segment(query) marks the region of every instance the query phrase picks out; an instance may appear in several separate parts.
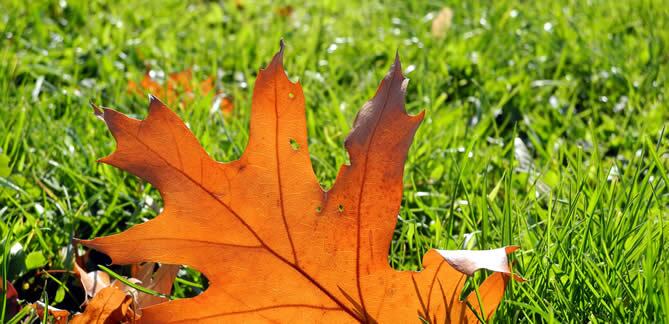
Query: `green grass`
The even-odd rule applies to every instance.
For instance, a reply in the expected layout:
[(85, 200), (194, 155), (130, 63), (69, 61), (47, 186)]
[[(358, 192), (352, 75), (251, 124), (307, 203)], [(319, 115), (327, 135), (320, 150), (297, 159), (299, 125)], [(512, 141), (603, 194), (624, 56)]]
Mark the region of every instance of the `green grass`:
[[(140, 81), (146, 65), (166, 73), (192, 68), (196, 80), (216, 75), (217, 85), (233, 98), (236, 108), (230, 119), (210, 111), (212, 96), (200, 96), (179, 113), (211, 155), (221, 161), (236, 159), (246, 144), (251, 92), (258, 68), (267, 64), (282, 37), (286, 42), (285, 66), (291, 78), (300, 79), (305, 91), (310, 145), (315, 171), (325, 186), (331, 186), (339, 166), (347, 160), (342, 143), (360, 106), (372, 96), (398, 48), (409, 83), (406, 107), (414, 113), (425, 108), (427, 116), (416, 137), (406, 165), (404, 201), (389, 259), (396, 269), (418, 269), (422, 255), (431, 247), (485, 249), (514, 244), (523, 248), (514, 256), (515, 269), (531, 280), (512, 284), (493, 321), (502, 323), (531, 322), (669, 322), (669, 211), (669, 135), (664, 130), (668, 120), (669, 7), (662, 0), (618, 1), (544, 1), (448, 2), (454, 13), (453, 25), (443, 40), (430, 35), (431, 15), (445, 5), (440, 2), (398, 3), (331, 1), (309, 6), (295, 0), (293, 14), (287, 18), (276, 14), (281, 5), (245, 3), (241, 10), (234, 1), (202, 2), (187, 6), (180, 1), (127, 3), (123, 1), (5, 1), (0, 4), (0, 223), (3, 254), (1, 276), (10, 279), (26, 301), (47, 300), (54, 306), (76, 309), (82, 298), (71, 275), (38, 275), (40, 269), (68, 269), (72, 263), (71, 237), (85, 238), (118, 232), (154, 216), (160, 198), (155, 189), (130, 175), (95, 161), (113, 151), (114, 141), (87, 104), (91, 101), (141, 118), (147, 114), (148, 99), (126, 93), (127, 80)], [(207, 282), (191, 269), (178, 280), (174, 294), (184, 297), (199, 292)]]

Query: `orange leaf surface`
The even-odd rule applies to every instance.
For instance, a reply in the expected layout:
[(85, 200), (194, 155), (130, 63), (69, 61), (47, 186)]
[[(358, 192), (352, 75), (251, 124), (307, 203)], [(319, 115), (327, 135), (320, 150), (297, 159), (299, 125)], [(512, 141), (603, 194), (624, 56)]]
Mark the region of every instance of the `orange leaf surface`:
[[(108, 254), (115, 263), (124, 264), (146, 261), (188, 265), (204, 273), (209, 280), (209, 289), (194, 298), (174, 300), (145, 308), (140, 320), (148, 322), (311, 322), (336, 323), (362, 322), (401, 323), (418, 322), (420, 318), (429, 322), (478, 322), (477, 317), (489, 318), (501, 300), (510, 271), (506, 256), (513, 248), (468, 253), (431, 250), (424, 256), (422, 272), (396, 271), (389, 266), (388, 254), (401, 200), (404, 162), (411, 142), (424, 114), (409, 116), (403, 107), (407, 81), (401, 73), (399, 57), (379, 86), (376, 95), (363, 106), (345, 143), (352, 163), (341, 167), (333, 188), (326, 193), (322, 190), (312, 170), (307, 144), (304, 96), (300, 84), (289, 82), (282, 65), (283, 43), (281, 50), (258, 76), (253, 96), (249, 142), (241, 159), (221, 164), (210, 157), (178, 116), (155, 97), (151, 98), (148, 118), (140, 121), (110, 109), (95, 107), (96, 113), (103, 118), (117, 141), (117, 151), (100, 161), (130, 172), (152, 183), (164, 198), (164, 210), (156, 218), (115, 235), (83, 241), (88, 246)], [(468, 272), (480, 268), (497, 271), (478, 287), (479, 296), (472, 292), (464, 302), (459, 299)]]

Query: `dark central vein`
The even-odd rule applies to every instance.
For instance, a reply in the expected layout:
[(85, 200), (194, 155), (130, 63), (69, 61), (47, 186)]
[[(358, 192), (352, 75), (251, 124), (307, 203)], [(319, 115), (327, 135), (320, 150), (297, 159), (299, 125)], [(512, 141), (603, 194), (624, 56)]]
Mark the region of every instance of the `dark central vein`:
[(242, 217), (222, 200), (207, 189), (200, 183), (195, 180), (183, 170), (177, 168), (140, 139), (138, 134), (131, 134), (124, 131), (126, 133), (135, 138), (136, 141), (144, 146), (147, 150), (155, 155), (160, 159), (168, 166), (175, 170), (197, 186), (232, 214), (236, 218), (240, 221), (245, 228), (251, 233), (266, 250), (278, 259), (295, 270), (308, 280), (350, 316), (359, 321), (361, 320), (357, 315), (340, 301), (329, 291), (302, 269), (288, 260), (268, 246), (253, 229)]
[(278, 108), (277, 85), (278, 80), (277, 80), (275, 72), (274, 83), (274, 99), (275, 121), (275, 147), (276, 166), (278, 183), (278, 187), (280, 206), (282, 219), (284, 226), (291, 248), (295, 265), (299, 266), (297, 255), (295, 248), (288, 225), (286, 218), (285, 211), (283, 196), (283, 192), (281, 172), (280, 164), (279, 149), (279, 113)]
[(368, 152), (376, 134), (376, 130), (382, 118), (390, 96), (390, 89), (392, 89), (393, 82), (395, 79), (394, 70), (388, 87), (388, 91), (381, 109), (381, 111), (378, 117), (374, 122), (374, 126), (373, 126), (370, 139), (365, 148), (365, 156), (363, 164), (363, 176), (358, 198), (358, 204), (357, 211), (358, 215), (357, 220), (357, 237), (356, 260), (356, 280), (358, 295), (362, 309), (365, 323), (369, 322), (369, 320), (364, 300), (362, 295), (362, 291), (360, 281), (360, 252), (361, 230), (361, 210), (364, 191), (366, 182), (368, 161), (369, 156)]

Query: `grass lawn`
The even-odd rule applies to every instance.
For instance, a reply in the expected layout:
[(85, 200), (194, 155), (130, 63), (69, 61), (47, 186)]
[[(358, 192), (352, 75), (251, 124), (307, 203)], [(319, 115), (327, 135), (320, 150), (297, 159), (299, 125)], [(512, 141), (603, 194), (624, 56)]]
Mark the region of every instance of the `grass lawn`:
[[(406, 107), (413, 113), (426, 109), (426, 117), (417, 134), (406, 164), (405, 192), (389, 260), (396, 269), (419, 269), (421, 257), (429, 249), (485, 249), (518, 244), (514, 268), (530, 281), (511, 284), (493, 322), (669, 322), (669, 130), (665, 131), (668, 119), (669, 8), (664, 0), (614, 1), (470, 1), (385, 3), (374, 1), (326, 1), (321, 4), (252, 4), (248, 1), (199, 2), (189, 5), (182, 1), (39, 1), (5, 0), (0, 3), (0, 225), (3, 276), (14, 283), (22, 299), (76, 310), (83, 297), (71, 274), (40, 275), (40, 271), (72, 268), (71, 239), (114, 234), (155, 216), (161, 200), (157, 190), (131, 175), (95, 161), (113, 151), (115, 143), (103, 123), (93, 115), (89, 101), (141, 118), (147, 115), (148, 98), (127, 92), (128, 81), (140, 81), (148, 65), (158, 80), (173, 72), (191, 69), (195, 81), (214, 76), (216, 86), (230, 96), (236, 108), (228, 118), (212, 108), (213, 93), (199, 93), (184, 106), (172, 105), (212, 156), (221, 162), (236, 159), (245, 147), (252, 90), (258, 68), (267, 65), (281, 38), (286, 42), (285, 66), (291, 78), (300, 80), (305, 92), (312, 163), (325, 188), (331, 186), (339, 166), (347, 160), (342, 143), (360, 106), (372, 96), (398, 48), (409, 83)], [(175, 296), (192, 296), (206, 287), (206, 280), (192, 269), (183, 269), (174, 289)], [(454, 21), (443, 39), (431, 35), (432, 19), (444, 5), (452, 9)]]

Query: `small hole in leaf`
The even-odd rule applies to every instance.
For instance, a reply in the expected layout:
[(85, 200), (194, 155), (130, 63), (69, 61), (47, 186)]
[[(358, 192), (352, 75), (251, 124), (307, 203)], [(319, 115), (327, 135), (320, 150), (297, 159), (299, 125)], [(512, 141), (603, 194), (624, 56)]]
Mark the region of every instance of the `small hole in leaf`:
[(294, 93), (291, 92), (289, 93), (288, 94), (289, 99), (294, 99), (295, 97)]
[(209, 288), (209, 281), (207, 277), (195, 269), (185, 266), (180, 269), (178, 273), (178, 279), (174, 282), (172, 290), (172, 295), (183, 296), (187, 298), (191, 298), (201, 294)]
[(300, 148), (300, 146), (299, 144), (295, 139), (291, 138), (290, 137), (289, 141), (292, 149), (296, 151)]
[(340, 213), (344, 211), (344, 206), (341, 204), (338, 205), (338, 210)]
[(322, 207), (321, 206), (317, 206), (319, 207), (316, 207), (316, 212), (319, 213), (322, 211)]

